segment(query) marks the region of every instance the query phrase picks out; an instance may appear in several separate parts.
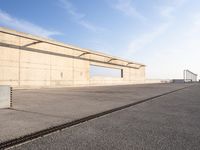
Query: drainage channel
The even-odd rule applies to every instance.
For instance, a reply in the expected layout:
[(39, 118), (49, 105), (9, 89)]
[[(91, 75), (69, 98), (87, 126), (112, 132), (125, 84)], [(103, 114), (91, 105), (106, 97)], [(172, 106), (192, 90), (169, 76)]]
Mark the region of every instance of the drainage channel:
[(112, 109), (99, 113), (92, 115), (79, 119), (69, 122), (59, 125), (42, 130), (37, 132), (33, 133), (17, 138), (6, 141), (2, 143), (0, 143), (0, 149), (4, 149), (12, 147), (16, 145), (24, 143), (28, 141), (33, 140), (37, 138), (42, 137), (48, 134), (50, 134), (57, 131), (62, 130), (66, 128), (71, 127), (78, 124), (94, 119), (111, 113), (125, 109), (135, 105), (149, 101), (169, 94), (174, 93), (176, 92), (190, 87), (191, 86), (188, 86), (186, 87), (172, 91), (162, 94), (155, 96), (142, 100), (132, 103), (119, 107)]

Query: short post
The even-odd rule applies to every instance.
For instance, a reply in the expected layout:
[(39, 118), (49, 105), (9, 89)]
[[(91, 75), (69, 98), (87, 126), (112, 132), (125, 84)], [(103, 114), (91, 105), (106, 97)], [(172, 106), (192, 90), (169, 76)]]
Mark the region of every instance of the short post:
[(12, 92), (11, 94), (12, 88), (10, 86), (6, 85), (0, 85), (0, 108), (7, 108), (12, 107), (12, 97), (11, 99), (12, 96)]

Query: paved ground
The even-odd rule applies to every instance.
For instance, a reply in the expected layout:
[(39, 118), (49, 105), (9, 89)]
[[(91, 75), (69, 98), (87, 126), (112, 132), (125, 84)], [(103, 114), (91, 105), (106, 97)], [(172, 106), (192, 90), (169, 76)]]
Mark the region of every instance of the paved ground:
[(200, 111), (200, 85), (195, 85), (195, 86), (155, 99), (154, 100), (139, 104), (123, 110), (80, 124), (35, 140), (13, 148), (14, 150), (30, 149), (28, 150), (35, 149), (41, 150), (48, 149), (52, 150), (57, 149), (84, 150), (93, 149), (97, 150), (108, 149), (123, 149), (130, 150), (134, 149), (161, 150), (200, 150), (200, 116), (199, 118)]
[(90, 87), (74, 88), (52, 89), (25, 90), (15, 90), (13, 94), (13, 109), (0, 109), (0, 143), (12, 139), (41, 130), (63, 123), (69, 122), (76, 119), (84, 117), (104, 111), (148, 98), (157, 95), (185, 87), (191, 84), (152, 84), (150, 85), (134, 85), (102, 87)]

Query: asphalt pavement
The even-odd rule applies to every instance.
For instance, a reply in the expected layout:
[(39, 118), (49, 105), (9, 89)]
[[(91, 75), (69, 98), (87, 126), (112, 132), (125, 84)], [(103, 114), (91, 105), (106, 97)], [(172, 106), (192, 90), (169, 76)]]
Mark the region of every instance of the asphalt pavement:
[(13, 109), (0, 109), (0, 144), (15, 139), (31, 134), (42, 131), (48, 128), (50, 128), (71, 122), (75, 120), (83, 118), (89, 116), (98, 114), (105, 111), (110, 110), (126, 105), (138, 102), (155, 96), (160, 95), (179, 89), (194, 85), (192, 84), (145, 84), (141, 85), (127, 85), (113, 86), (91, 87), (62, 88), (43, 89), (15, 90), (13, 92)]
[(45, 136), (11, 148), (13, 150), (21, 150), (25, 149), (34, 150), (43, 150), (47, 149), (52, 150), (60, 150), (64, 149), (77, 150), (114, 150), (112, 149), (120, 150), (124, 149), (129, 150), (135, 149), (142, 150), (199, 150), (200, 148), (200, 85), (198, 84), (188, 88), (145, 102), (98, 118), (74, 126)]

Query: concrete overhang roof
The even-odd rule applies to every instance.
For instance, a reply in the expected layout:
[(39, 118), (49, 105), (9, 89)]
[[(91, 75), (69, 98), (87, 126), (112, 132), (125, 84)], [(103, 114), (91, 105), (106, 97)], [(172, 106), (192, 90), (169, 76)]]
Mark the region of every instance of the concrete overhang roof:
[(5, 33), (16, 36), (20, 37), (25, 38), (36, 41), (36, 42), (39, 41), (38, 43), (42, 43), (40, 42), (51, 44), (57, 46), (68, 48), (85, 53), (89, 53), (90, 54), (104, 57), (109, 58), (111, 59), (120, 61), (125, 62), (128, 64), (140, 65), (139, 66), (141, 67), (146, 66), (146, 65), (128, 60), (127, 60), (114, 56), (99, 52), (85, 48), (81, 48), (77, 46), (74, 46), (72, 45), (59, 42), (56, 41), (52, 39), (46, 38), (41, 37), (33, 35), (26, 33), (13, 30), (3, 27), (0, 27), (0, 31), (1, 33)]

